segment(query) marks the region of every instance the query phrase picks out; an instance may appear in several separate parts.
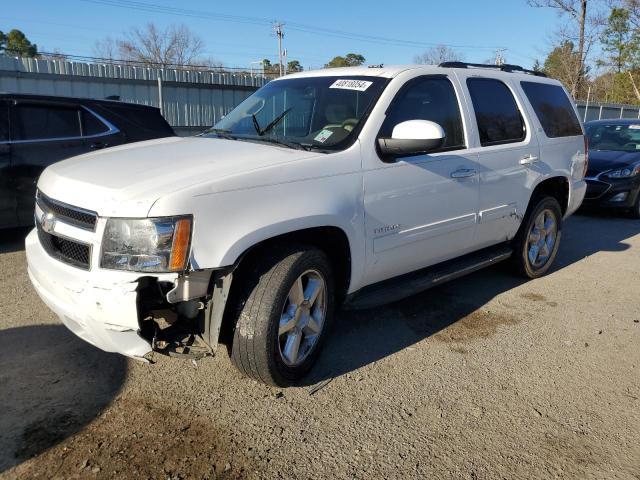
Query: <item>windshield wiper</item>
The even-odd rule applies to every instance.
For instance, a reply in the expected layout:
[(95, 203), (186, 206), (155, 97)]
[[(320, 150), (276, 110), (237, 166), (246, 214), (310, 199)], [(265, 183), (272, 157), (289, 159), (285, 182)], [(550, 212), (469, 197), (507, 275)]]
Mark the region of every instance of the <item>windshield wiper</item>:
[(293, 108), (289, 108), (285, 110), (267, 125), (263, 128), (261, 128), (255, 114), (252, 114), (253, 125), (258, 135), (261, 137), (263, 136), (276, 126), (289, 112)]
[(205, 132), (202, 133), (204, 134), (209, 133), (213, 133), (223, 138), (232, 140), (238, 138), (233, 135), (231, 135), (231, 131), (225, 129), (211, 128)]
[(268, 132), (272, 129), (290, 112), (292, 108), (291, 107), (285, 110), (273, 120), (265, 127), (264, 128), (259, 135), (262, 136)]

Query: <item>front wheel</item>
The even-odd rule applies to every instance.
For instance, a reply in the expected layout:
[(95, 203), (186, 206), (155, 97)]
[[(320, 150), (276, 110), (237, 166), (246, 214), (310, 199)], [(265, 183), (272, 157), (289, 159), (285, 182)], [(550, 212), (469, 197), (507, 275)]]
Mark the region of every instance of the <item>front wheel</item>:
[(237, 279), (243, 283), (244, 292), (240, 299), (239, 314), (234, 332), (231, 353), (232, 362), (245, 375), (271, 385), (286, 386), (293, 384), (305, 375), (316, 360), (333, 315), (335, 293), (332, 270), (328, 258), (322, 251), (312, 247), (301, 246), (284, 250), (275, 255), (262, 257), (247, 271), (246, 277)]
[(562, 217), (561, 208), (557, 200), (550, 196), (533, 199), (530, 209), (527, 212), (519, 231), (513, 243), (514, 247), (513, 262), (518, 273), (531, 279), (543, 276), (549, 269), (553, 263), (557, 254), (561, 237), (562, 227)]

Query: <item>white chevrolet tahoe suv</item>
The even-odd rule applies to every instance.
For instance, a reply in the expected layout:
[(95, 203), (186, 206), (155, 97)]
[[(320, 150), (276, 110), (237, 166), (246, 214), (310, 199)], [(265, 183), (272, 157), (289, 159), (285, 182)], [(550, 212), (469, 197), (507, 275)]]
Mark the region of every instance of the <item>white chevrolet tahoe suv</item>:
[(305, 374), (316, 360), (337, 307), (367, 308), (402, 298), (508, 258), (518, 272), (532, 279), (547, 273), (558, 251), (563, 220), (580, 206), (585, 192), (586, 145), (575, 107), (560, 83), (516, 66), (494, 67), (454, 62), (437, 66), (361, 67), (304, 72), (273, 80), (241, 103), (204, 135), (188, 138), (167, 138), (120, 146), (72, 158), (47, 168), (39, 179), (34, 228), (26, 240), (29, 277), (42, 299), (75, 334), (101, 349), (145, 360), (150, 350), (190, 358), (214, 354), (219, 343), (225, 343), (236, 366), (247, 376), (271, 384), (289, 386)]

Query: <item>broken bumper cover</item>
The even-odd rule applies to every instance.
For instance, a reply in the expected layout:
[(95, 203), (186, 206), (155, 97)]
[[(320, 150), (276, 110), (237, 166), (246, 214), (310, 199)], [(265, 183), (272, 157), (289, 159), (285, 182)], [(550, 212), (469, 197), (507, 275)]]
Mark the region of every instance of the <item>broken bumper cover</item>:
[[(36, 231), (32, 230), (25, 241), (29, 277), (38, 294), (48, 307), (57, 314), (66, 327), (79, 337), (104, 351), (120, 353), (130, 357), (140, 359), (152, 349), (150, 343), (138, 335), (139, 328), (137, 307), (138, 281), (136, 274), (117, 272), (86, 272), (59, 262), (48, 255), (39, 243)], [(100, 278), (100, 283), (96, 283), (96, 278)]]

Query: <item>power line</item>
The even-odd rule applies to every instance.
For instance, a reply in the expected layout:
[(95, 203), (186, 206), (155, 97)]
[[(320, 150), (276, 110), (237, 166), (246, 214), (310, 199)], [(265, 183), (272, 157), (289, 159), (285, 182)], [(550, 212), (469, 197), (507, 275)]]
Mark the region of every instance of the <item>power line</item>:
[[(138, 1), (120, 0), (80, 0), (85, 2), (154, 13), (163, 13), (171, 15), (218, 20), (247, 24), (260, 25), (272, 25), (272, 20), (265, 18), (234, 15), (198, 10), (173, 7)], [(287, 21), (287, 26), (291, 30), (318, 35), (362, 41), (372, 43), (409, 47), (431, 47), (443, 44), (441, 43), (412, 41), (403, 39), (369, 35), (326, 28), (294, 22)], [(501, 46), (488, 46), (444, 44), (444, 45), (455, 48), (494, 50)]]

